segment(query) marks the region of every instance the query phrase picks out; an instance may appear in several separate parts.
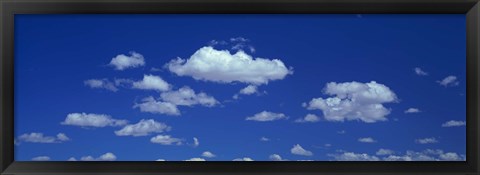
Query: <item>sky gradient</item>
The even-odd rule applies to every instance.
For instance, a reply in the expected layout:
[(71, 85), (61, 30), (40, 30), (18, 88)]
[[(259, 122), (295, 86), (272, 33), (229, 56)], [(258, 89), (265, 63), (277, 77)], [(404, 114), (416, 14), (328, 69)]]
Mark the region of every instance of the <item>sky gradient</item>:
[(205, 160), (210, 161), (251, 160), (316, 160), (320, 161), (371, 160), (422, 161), (426, 160), (465, 161), (466, 137), (465, 121), (466, 117), (465, 79), (466, 55), (465, 15), (353, 15), (15, 15), (15, 161), (64, 161), (68, 160), (105, 161)]

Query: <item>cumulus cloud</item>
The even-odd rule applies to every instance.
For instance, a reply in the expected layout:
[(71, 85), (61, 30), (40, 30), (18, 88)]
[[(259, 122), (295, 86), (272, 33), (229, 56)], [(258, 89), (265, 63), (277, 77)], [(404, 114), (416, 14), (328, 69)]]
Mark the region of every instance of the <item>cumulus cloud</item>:
[(261, 136), (260, 141), (264, 141), (265, 142), (270, 141), (270, 139), (266, 137), (262, 137)]
[(415, 142), (421, 144), (427, 144), (438, 143), (438, 140), (436, 138), (432, 137), (430, 138), (428, 138), (416, 139)]
[(465, 126), (466, 124), (466, 122), (464, 121), (459, 121), (451, 120), (447, 122), (442, 124), (442, 127), (456, 127)]
[(248, 85), (248, 86), (244, 88), (239, 91), (240, 94), (249, 95), (256, 93), (257, 93), (257, 86), (252, 85)]
[(198, 138), (195, 137), (193, 138), (194, 142), (193, 146), (196, 147), (198, 147), (200, 143), (198, 139)]
[(112, 154), (114, 153), (109, 152), (107, 153), (106, 153), (96, 158), (92, 156), (84, 156), (79, 159), (82, 161), (115, 161), (117, 159), (116, 155)]
[(238, 158), (232, 160), (234, 161), (254, 161), (254, 160), (248, 157), (242, 157), (244, 158)]
[(34, 161), (49, 161), (51, 158), (47, 156), (37, 156), (39, 157), (35, 157), (30, 160)]
[(239, 82), (257, 85), (266, 84), (271, 81), (284, 79), (288, 74), (293, 74), (293, 71), (287, 68), (281, 60), (277, 59), (254, 58), (243, 51), (239, 51), (232, 55), (228, 50), (216, 50), (211, 47), (203, 47), (198, 50), (189, 58), (185, 60), (185, 59), (178, 58), (167, 63), (166, 66), (170, 71), (180, 76), (190, 76), (197, 80), (209, 81), (223, 83)]
[(186, 161), (207, 161), (205, 159), (201, 158), (192, 158), (185, 160)]
[(263, 112), (258, 113), (253, 116), (250, 116), (245, 119), (247, 120), (263, 122), (274, 121), (276, 120), (287, 119), (289, 118), (284, 114), (282, 113), (276, 113), (265, 111), (261, 111)]
[(110, 91), (117, 92), (118, 90), (118, 89), (113, 82), (112, 82), (107, 79), (89, 79), (84, 81), (84, 85), (89, 86), (91, 88), (105, 89)]
[(144, 75), (143, 79), (141, 81), (133, 82), (132, 86), (136, 89), (151, 90), (162, 91), (166, 91), (170, 90), (171, 86), (171, 85), (161, 78), (161, 77), (153, 75)]
[(163, 92), (160, 96), (163, 101), (176, 105), (185, 106), (200, 105), (209, 107), (213, 107), (219, 103), (214, 97), (210, 96), (205, 93), (201, 92), (202, 93), (195, 93), (195, 91), (189, 87), (188, 86), (184, 86), (176, 91)]
[(273, 154), (269, 156), (269, 159), (272, 161), (287, 161), (281, 157), (281, 156), (277, 154)]
[(142, 66), (146, 65), (145, 64), (145, 63), (143, 55), (140, 54), (135, 52), (130, 52), (130, 56), (122, 54), (118, 55), (111, 60), (109, 64), (111, 66), (115, 67), (116, 70), (124, 70), (130, 68), (134, 68)]
[(77, 161), (77, 159), (73, 157), (71, 157), (66, 161)]
[(428, 74), (428, 73), (424, 71), (420, 68), (419, 67), (415, 67), (417, 68), (414, 68), (415, 73), (420, 76), (427, 76)]
[(329, 156), (334, 158), (335, 160), (340, 161), (378, 161), (380, 160), (378, 157), (366, 154), (367, 153), (360, 153), (348, 152), (344, 152), (340, 154), (330, 154)]
[(68, 136), (63, 133), (59, 133), (56, 137), (52, 136), (46, 136), (42, 133), (33, 132), (28, 134), (23, 134), (21, 135), (16, 139), (17, 145), (21, 143), (21, 142), (40, 143), (61, 143), (67, 141), (71, 140), (70, 139)]
[(157, 114), (176, 115), (180, 115), (180, 112), (176, 105), (168, 102), (158, 101), (153, 97), (149, 96), (151, 97), (149, 97), (142, 99), (142, 103), (136, 104), (132, 107), (135, 108), (139, 108), (141, 112), (147, 112)]
[(370, 137), (365, 137), (367, 138), (359, 138), (358, 141), (364, 143), (373, 143), (377, 142), (377, 141)]
[(376, 152), (376, 155), (381, 156), (387, 155), (391, 155), (395, 153), (393, 150), (387, 149), (382, 149), (384, 148), (380, 149)]
[(312, 123), (320, 121), (320, 118), (314, 114), (307, 114), (304, 118), (300, 118), (294, 121), (297, 123), (305, 123), (310, 122)]
[(291, 151), (292, 154), (306, 156), (313, 156), (313, 152), (306, 150), (305, 150), (301, 145), (297, 144), (293, 146), (290, 151)]
[(304, 102), (303, 106), (310, 110), (322, 110), (324, 116), (327, 121), (333, 121), (342, 122), (346, 120), (357, 120), (369, 123), (374, 123), (380, 121), (387, 121), (386, 115), (390, 114), (390, 109), (385, 108), (382, 104), (387, 103), (395, 102), (397, 98), (394, 92), (388, 87), (382, 84), (372, 81), (368, 83), (362, 83), (353, 81), (355, 82), (338, 83), (334, 82), (327, 83), (324, 92), (325, 94), (335, 96), (324, 99), (325, 98), (313, 98), (308, 104)]
[(410, 108), (406, 110), (405, 109), (404, 113), (417, 113), (421, 112), (419, 109), (415, 108)]
[(117, 126), (122, 126), (127, 124), (129, 122), (126, 120), (122, 120), (114, 119), (110, 116), (105, 114), (83, 113), (70, 113), (63, 122), (60, 123), (63, 125), (70, 125), (84, 127), (96, 127)]
[(209, 151), (206, 151), (202, 153), (203, 158), (204, 157), (211, 158), (216, 157), (216, 155)]
[(142, 120), (135, 124), (130, 124), (123, 127), (123, 128), (114, 132), (118, 136), (145, 136), (149, 135), (153, 133), (161, 133), (167, 131), (168, 131), (172, 128), (163, 123), (158, 122), (152, 119), (147, 119), (149, 120), (142, 119)]
[(169, 135), (158, 135), (156, 136), (151, 138), (150, 141), (153, 143), (164, 145), (182, 145), (183, 143), (183, 139), (176, 138), (172, 137)]
[(164, 159), (158, 159), (155, 161), (167, 161)]
[(441, 81), (437, 81), (439, 84), (445, 87), (451, 86), (455, 86), (459, 85), (459, 83), (456, 76), (449, 75), (451, 76), (448, 76), (442, 80)]
[(437, 149), (437, 150), (428, 149), (423, 151), (419, 152), (409, 150), (403, 155), (389, 155), (388, 157), (384, 157), (383, 160), (388, 161), (463, 161), (467, 160), (465, 155), (461, 155), (457, 153), (451, 152), (445, 152), (442, 150)]

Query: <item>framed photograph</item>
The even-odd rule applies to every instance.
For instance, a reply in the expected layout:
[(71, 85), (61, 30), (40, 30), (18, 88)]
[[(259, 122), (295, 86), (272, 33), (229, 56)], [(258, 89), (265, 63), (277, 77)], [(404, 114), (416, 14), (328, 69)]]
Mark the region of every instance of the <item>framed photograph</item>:
[(106, 0), (102, 1), (84, 0), (0, 0), (1, 22), (1, 94), (0, 175), (92, 174), (226, 175), (233, 174), (251, 175), (270, 174), (288, 175), (391, 174), (418, 174), (479, 175), (479, 56), (480, 8), (477, 0), (440, 0), (436, 1), (382, 0), (261, 0), (257, 1), (223, 0)]

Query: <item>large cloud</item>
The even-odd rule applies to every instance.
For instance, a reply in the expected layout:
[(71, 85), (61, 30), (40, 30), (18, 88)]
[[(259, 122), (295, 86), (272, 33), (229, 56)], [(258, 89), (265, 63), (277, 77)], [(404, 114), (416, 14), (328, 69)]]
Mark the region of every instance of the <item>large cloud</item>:
[(283, 79), (289, 74), (293, 74), (292, 70), (288, 69), (282, 61), (277, 59), (254, 58), (242, 51), (239, 51), (232, 55), (228, 50), (217, 50), (211, 47), (203, 47), (198, 50), (187, 60), (179, 58), (171, 61), (165, 65), (170, 71), (180, 76), (190, 76), (197, 80), (203, 80), (223, 83), (240, 82), (259, 85), (262, 84), (266, 84), (270, 81)]
[(122, 54), (118, 55), (111, 60), (109, 64), (111, 66), (115, 67), (116, 70), (121, 70), (143, 66), (145, 65), (145, 63), (143, 55), (140, 54), (135, 52), (130, 52), (130, 56), (129, 56)]
[(253, 116), (250, 116), (245, 119), (248, 120), (261, 122), (276, 121), (274, 120), (288, 119), (288, 118), (285, 114), (281, 113), (275, 113), (267, 111), (263, 111), (259, 113), (258, 113)]
[(16, 140), (18, 146), (21, 142), (40, 143), (59, 143), (67, 141), (71, 140), (70, 139), (67, 135), (63, 133), (59, 133), (55, 136), (46, 136), (42, 133), (38, 133), (34, 132), (33, 133), (25, 134), (20, 135)]
[(309, 156), (313, 156), (313, 152), (306, 150), (301, 146), (301, 145), (298, 144), (294, 145), (291, 149), (291, 153), (296, 155)]
[(149, 90), (166, 91), (170, 90), (171, 86), (170, 84), (169, 84), (160, 77), (159, 76), (149, 75), (144, 75), (143, 79), (141, 81), (133, 82), (133, 88), (138, 89)]
[(69, 125), (85, 127), (96, 127), (117, 126), (121, 126), (125, 125), (129, 122), (125, 120), (123, 120), (113, 119), (111, 116), (103, 114), (98, 114), (88, 113), (90, 114), (84, 113), (69, 113), (66, 118), (61, 124), (64, 125)]
[(146, 136), (152, 133), (161, 133), (167, 131), (168, 131), (172, 128), (163, 123), (158, 122), (152, 119), (147, 119), (149, 120), (142, 119), (141, 121), (135, 124), (126, 125), (126, 126), (121, 129), (117, 131), (114, 133), (118, 136)]
[(368, 123), (373, 123), (379, 121), (387, 121), (386, 115), (390, 114), (390, 110), (384, 107), (383, 103), (395, 102), (397, 98), (394, 92), (388, 87), (382, 84), (372, 81), (368, 83), (362, 83), (353, 81), (355, 82), (349, 82), (341, 83), (331, 82), (327, 84), (324, 90), (324, 94), (335, 96), (324, 99), (325, 98), (313, 98), (308, 104), (304, 103), (305, 107), (310, 110), (315, 110), (317, 109), (322, 110), (324, 116), (327, 121), (359, 120)]

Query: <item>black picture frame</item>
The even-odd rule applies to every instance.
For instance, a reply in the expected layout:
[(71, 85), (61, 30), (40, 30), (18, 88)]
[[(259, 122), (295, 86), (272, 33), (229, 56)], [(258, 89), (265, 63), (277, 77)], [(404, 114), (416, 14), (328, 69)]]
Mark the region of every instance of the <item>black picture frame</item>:
[[(479, 60), (480, 34), (480, 8), (478, 0), (332, 0), (41, 0), (0, 0), (1, 25), (1, 83), (0, 92), (1, 102), (0, 109), (1, 113), (0, 154), (0, 175), (6, 175), (89, 174), (139, 174), (185, 175), (189, 174), (206, 175), (240, 174), (245, 175), (276, 174), (283, 175), (320, 174), (324, 175), (357, 174), (413, 174), (478, 175), (480, 166), (479, 155), (479, 87), (478, 89), (480, 70)], [(132, 162), (128, 161), (110, 162), (14, 162), (14, 155), (14, 18), (15, 14), (172, 14), (180, 14), (318, 14), (338, 13), (345, 14), (466, 14), (467, 53), (466, 78), (467, 92), (466, 96), (467, 104), (467, 153), (465, 162), (335, 162), (215, 162)]]

